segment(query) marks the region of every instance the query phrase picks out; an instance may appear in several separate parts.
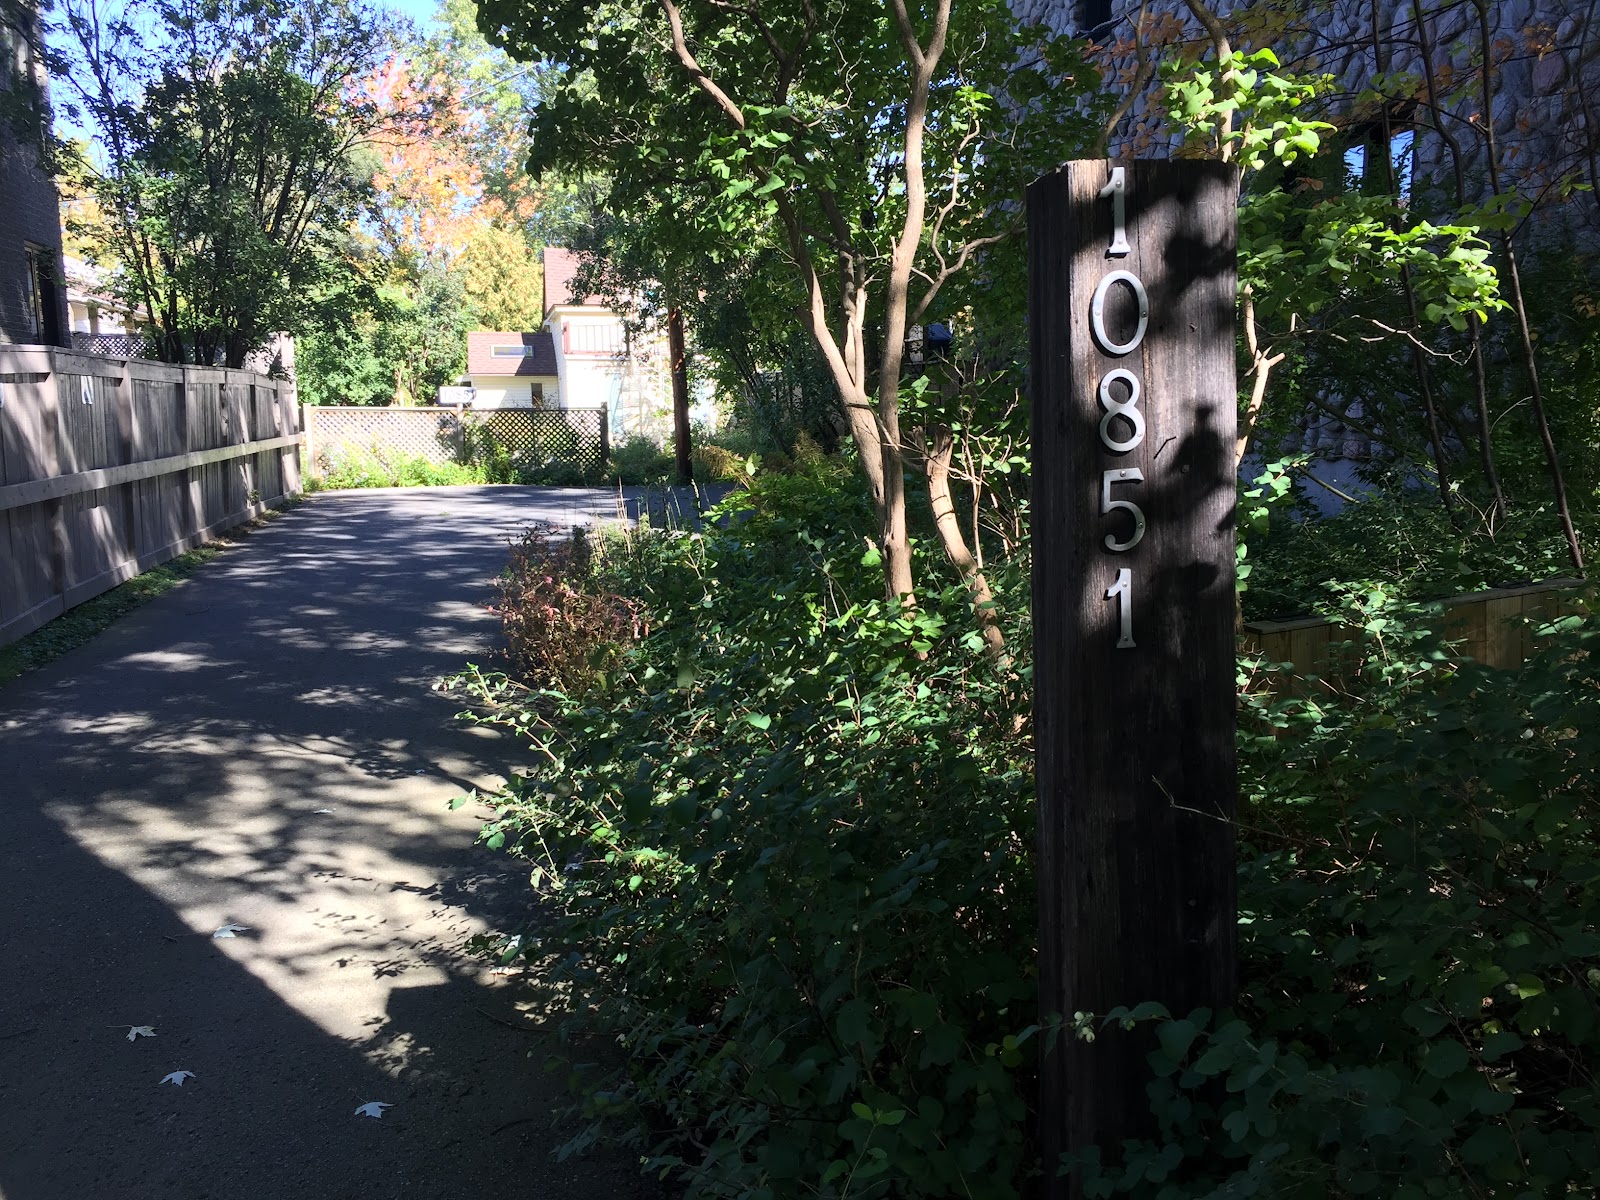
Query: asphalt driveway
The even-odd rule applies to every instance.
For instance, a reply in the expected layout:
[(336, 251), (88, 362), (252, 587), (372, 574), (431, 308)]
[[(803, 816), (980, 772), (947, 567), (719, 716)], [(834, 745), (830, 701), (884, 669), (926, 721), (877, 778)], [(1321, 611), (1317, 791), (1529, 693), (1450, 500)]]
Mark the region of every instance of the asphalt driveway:
[[(644, 1197), (636, 1154), (616, 1147), (558, 1165), (549, 1153), (570, 1131), (552, 1127), (552, 1112), (568, 1102), (562, 1077), (542, 1072), (554, 1020), (527, 979), (495, 974), (462, 943), (527, 911), (531, 892), (513, 863), (473, 844), (482, 806), (447, 812), (448, 799), (523, 760), (518, 746), (452, 719), (461, 704), (432, 690), (434, 679), (485, 658), (496, 637), (489, 582), (505, 560), (507, 540), (535, 520), (564, 524), (617, 512), (614, 494), (525, 488), (454, 488), (315, 496), (84, 647), (0, 690), (0, 1198), (4, 1200), (216, 1200)], [(369, 1101), (389, 1105), (378, 1120), (356, 1114)]]

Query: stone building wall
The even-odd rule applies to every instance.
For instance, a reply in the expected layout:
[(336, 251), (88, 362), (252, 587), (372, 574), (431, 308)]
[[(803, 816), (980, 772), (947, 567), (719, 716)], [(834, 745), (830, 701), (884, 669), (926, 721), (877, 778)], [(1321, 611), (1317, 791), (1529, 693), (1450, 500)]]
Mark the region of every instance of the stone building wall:
[[(1450, 149), (1440, 130), (1453, 135), (1460, 148), (1466, 196), (1477, 200), (1490, 192), (1482, 130), (1481, 38), (1478, 7), (1470, 0), (1308, 0), (1218, 0), (1210, 7), (1226, 20), (1239, 49), (1272, 48), (1290, 71), (1331, 74), (1336, 82), (1329, 113), (1354, 136), (1377, 127), (1387, 108), (1393, 132), (1414, 137), (1414, 183), (1435, 186), (1453, 203), (1456, 186)], [(1595, 182), (1600, 114), (1600, 29), (1587, 25), (1582, 7), (1567, 0), (1489, 0), (1486, 7), (1496, 92), (1492, 109), (1503, 187), (1541, 205), (1541, 227), (1548, 237), (1567, 231), (1592, 246), (1600, 243), (1600, 197), (1570, 188), (1572, 181)], [(1183, 0), (1149, 0), (1143, 5), (1122, 0), (1014, 0), (1018, 20), (1093, 38), (1108, 86), (1122, 95), (1138, 76), (1141, 53), (1148, 63), (1173, 54), (1209, 52), (1209, 43)], [(1163, 157), (1175, 148), (1176, 138), (1155, 102), (1156, 84), (1151, 81), (1109, 142), (1112, 155)], [(1085, 25), (1110, 9), (1110, 19), (1093, 28)]]

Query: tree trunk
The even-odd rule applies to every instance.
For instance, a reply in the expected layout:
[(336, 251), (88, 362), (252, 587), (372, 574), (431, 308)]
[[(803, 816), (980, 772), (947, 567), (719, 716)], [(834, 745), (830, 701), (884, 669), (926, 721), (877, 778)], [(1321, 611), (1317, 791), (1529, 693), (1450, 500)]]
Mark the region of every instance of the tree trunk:
[(967, 588), (988, 657), (997, 665), (1006, 662), (1005, 639), (999, 625), (995, 600), (985, 575), (965, 541), (954, 506), (950, 485), (950, 468), (954, 445), (950, 429), (942, 424), (926, 429), (923, 436), (923, 461), (928, 481), (930, 501), (935, 522), (945, 552), (960, 574)]
[(668, 315), (668, 331), (674, 423), (674, 445), (677, 481), (681, 485), (693, 484), (687, 369), (684, 326), (681, 309), (672, 306)]
[[(1515, 317), (1531, 394), (1532, 409), (1551, 480), (1558, 517), (1576, 573), (1581, 578), (1584, 573), (1584, 562), (1580, 543), (1571, 514), (1562, 467), (1546, 411), (1512, 231), (1507, 229), (1500, 234), (1510, 292), (1510, 304)], [(1492, 53), (1487, 0), (1474, 0), (1478, 15), (1482, 64), (1483, 111), (1482, 126), (1491, 191), (1497, 198), (1503, 193), (1494, 127), (1494, 96)]]

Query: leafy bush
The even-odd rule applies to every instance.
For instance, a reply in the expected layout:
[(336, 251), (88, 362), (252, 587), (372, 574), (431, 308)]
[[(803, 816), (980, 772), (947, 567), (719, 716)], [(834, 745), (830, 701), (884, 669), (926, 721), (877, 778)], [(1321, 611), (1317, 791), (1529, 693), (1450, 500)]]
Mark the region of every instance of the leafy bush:
[(510, 951), (548, 962), (589, 1002), (578, 1022), (621, 1039), (628, 1064), (591, 1091), (590, 1114), (639, 1118), (650, 1166), (681, 1178), (695, 1195), (883, 1195), (894, 1181), (905, 1194), (1016, 1197), (1026, 1161), (1028, 1079), (1010, 1032), (1027, 1023), (1035, 999), (1028, 855), (1033, 826), (1027, 744), (1015, 736), (1026, 696), (985, 667), (959, 591), (929, 595), (920, 611), (886, 605), (860, 547), (867, 516), (852, 478), (775, 475), (732, 497), (726, 525), (701, 534), (651, 532), (604, 548), (589, 586), (638, 595), (653, 629), (601, 689), (521, 699), (507, 680), (479, 679), (493, 719), (534, 739), (545, 767), (511, 782), (488, 840), (527, 855), (560, 909)]
[(420, 456), (375, 449), (363, 452), (338, 448), (324, 458), (328, 468), (320, 478), (307, 473), (307, 491), (378, 487), (440, 486), (492, 482), (481, 468), (454, 463), (439, 463)]
[(648, 485), (663, 484), (672, 480), (675, 470), (675, 460), (656, 440), (642, 435), (635, 435), (619, 445), (613, 446), (607, 469), (609, 479), (625, 485)]
[(1159, 1020), (1151, 1092), (1163, 1137), (1133, 1148), (1113, 1171), (1089, 1170), (1085, 1195), (1169, 1197), (1275, 1196), (1518, 1197), (1594, 1195), (1600, 1184), (1600, 864), (1600, 680), (1600, 628), (1568, 618), (1521, 673), (1503, 673), (1452, 659), (1427, 630), (1431, 614), (1352, 596), (1350, 620), (1367, 635), (1348, 649), (1361, 683), (1344, 695), (1323, 684), (1311, 698), (1275, 700), (1259, 687), (1258, 664), (1245, 663), (1240, 936), (1246, 988), (1238, 1012), (1162, 1021), (1153, 1006), (1115, 1014), (1106, 1037), (1138, 1018)]
[[(1454, 528), (1434, 495), (1404, 490), (1373, 495), (1331, 517), (1306, 520), (1275, 512), (1269, 532), (1249, 534), (1250, 585), (1242, 598), (1246, 619), (1269, 619), (1328, 612), (1337, 605), (1323, 581), (1372, 580), (1410, 601), (1436, 600), (1473, 591), (1569, 575), (1573, 567), (1552, 510), (1538, 505), (1513, 509), (1506, 523), (1494, 532), (1476, 520)], [(1596, 529), (1594, 516), (1578, 512), (1579, 523)]]
[(693, 446), (692, 453), (694, 475), (697, 482), (744, 482), (748, 477), (745, 460), (719, 445), (707, 442), (698, 442)]
[[(854, 481), (823, 466), (803, 475), (758, 475), (702, 534), (655, 532), (604, 545), (572, 579), (584, 593), (636, 598), (652, 630), (589, 688), (531, 694), (502, 679), (475, 677), (492, 719), (527, 736), (537, 757), (501, 794), (486, 838), (525, 856), (557, 907), (503, 950), (536, 961), (586, 999), (573, 1028), (618, 1039), (627, 1061), (614, 1077), (583, 1077), (591, 1124), (571, 1148), (600, 1136), (601, 1119), (630, 1121), (650, 1166), (682, 1181), (692, 1196), (1015, 1197), (1031, 1187), (1035, 928), (1032, 783), (1026, 688), (985, 668), (960, 593), (928, 595), (915, 613), (886, 607), (860, 549), (869, 521)], [(1294, 689), (1266, 663), (1241, 663), (1241, 998), (1233, 1012), (1166, 1015), (1140, 997), (1102, 1018), (1067, 1015), (1064, 1036), (1123, 1036), (1122, 1025), (1154, 1022), (1150, 1085), (1156, 1136), (1079, 1162), (1086, 1195), (1165, 1200), (1223, 1196), (1546, 1197), (1596, 1194), (1600, 1179), (1600, 859), (1595, 810), (1600, 773), (1600, 630), (1567, 620), (1520, 675), (1458, 662), (1429, 630), (1433, 614), (1346, 587), (1349, 674)], [(1015, 562), (994, 572), (1004, 595), (1024, 594)]]
[(498, 582), (498, 605), (513, 675), (525, 684), (580, 693), (605, 677), (626, 645), (636, 641), (645, 630), (637, 603), (591, 585), (593, 562), (592, 543), (582, 527), (577, 527), (568, 538), (552, 542), (541, 528), (530, 529), (512, 549), (509, 562)]

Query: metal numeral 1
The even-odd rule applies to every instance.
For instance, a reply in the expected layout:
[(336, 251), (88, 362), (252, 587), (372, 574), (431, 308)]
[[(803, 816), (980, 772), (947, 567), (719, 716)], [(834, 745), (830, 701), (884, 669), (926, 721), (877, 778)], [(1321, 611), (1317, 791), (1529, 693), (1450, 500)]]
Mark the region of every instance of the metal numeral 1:
[(1107, 253), (1111, 257), (1127, 256), (1132, 250), (1126, 238), (1126, 188), (1125, 167), (1112, 167), (1109, 181), (1098, 193), (1100, 199), (1110, 195), (1113, 200), (1114, 227), (1111, 243)]
[(1136, 648), (1132, 632), (1131, 589), (1131, 569), (1123, 568), (1118, 571), (1116, 582), (1106, 592), (1106, 599), (1116, 598), (1118, 602), (1120, 636), (1115, 648)]

